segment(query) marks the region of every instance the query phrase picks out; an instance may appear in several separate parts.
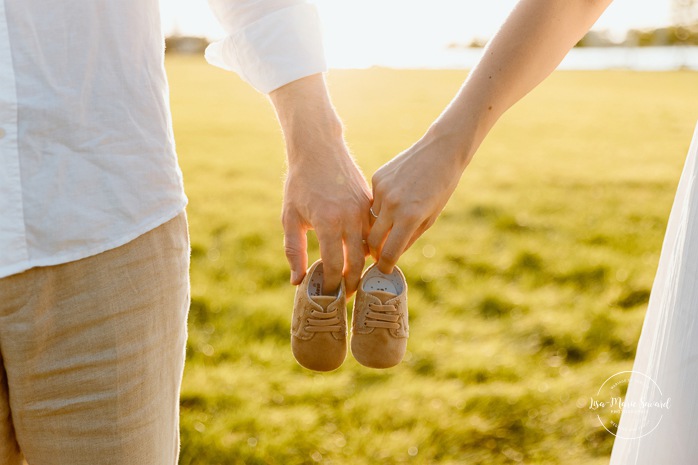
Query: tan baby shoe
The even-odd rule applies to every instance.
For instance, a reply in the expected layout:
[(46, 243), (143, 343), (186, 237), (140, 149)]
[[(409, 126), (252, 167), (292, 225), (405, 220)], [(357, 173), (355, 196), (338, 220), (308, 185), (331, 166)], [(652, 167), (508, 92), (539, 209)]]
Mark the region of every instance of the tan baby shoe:
[(306, 368), (317, 371), (330, 371), (339, 367), (343, 362), (346, 356), (347, 348), (346, 336), (347, 330), (346, 297), (344, 279), (336, 296), (327, 296), (322, 294), (323, 270), (323, 264), (319, 259), (309, 268), (305, 277), (296, 292), (291, 329), (291, 344), (293, 353), (299, 364)]
[(405, 354), (409, 333), (407, 298), (407, 285), (403, 272), (396, 266), (391, 274), (387, 275), (380, 272), (375, 263), (365, 271), (361, 279), (354, 304), (352, 323), (351, 351), (355, 359), (364, 366), (375, 368), (388, 368), (399, 364)]

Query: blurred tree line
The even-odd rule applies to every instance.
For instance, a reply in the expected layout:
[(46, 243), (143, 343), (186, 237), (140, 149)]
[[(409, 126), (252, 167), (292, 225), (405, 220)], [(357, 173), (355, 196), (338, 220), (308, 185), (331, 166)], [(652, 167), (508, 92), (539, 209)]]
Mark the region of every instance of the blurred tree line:
[[(592, 47), (625, 46), (633, 47), (690, 45), (698, 47), (698, 0), (671, 0), (671, 13), (673, 25), (667, 27), (629, 30), (623, 39), (619, 40), (607, 31), (590, 31), (577, 43), (575, 47)], [(205, 38), (175, 35), (166, 38), (166, 51), (180, 53), (201, 53), (209, 43)], [(487, 40), (482, 38), (475, 38), (466, 44), (453, 43), (448, 45), (448, 48), (478, 48), (486, 46)]]
[(172, 35), (165, 39), (165, 49), (166, 53), (184, 53), (199, 54), (203, 53), (209, 42), (205, 38), (176, 35)]
[(576, 47), (595, 47), (618, 46), (638, 47), (655, 46), (659, 46), (698, 45), (698, 23), (688, 26), (670, 26), (661, 28), (649, 29), (632, 29), (628, 31), (623, 41), (618, 42), (606, 31), (591, 31), (584, 36), (576, 45)]
[[(629, 47), (691, 45), (698, 46), (698, 0), (672, 0), (671, 9), (672, 25), (660, 28), (630, 29), (623, 38), (615, 37), (607, 31), (590, 31), (577, 43), (575, 47), (592, 47), (625, 46)], [(479, 37), (472, 40), (465, 45), (456, 43), (448, 44), (449, 48), (478, 48), (486, 46), (487, 40)]]
[(623, 41), (619, 43), (612, 40), (608, 32), (591, 31), (584, 36), (577, 45), (578, 47), (599, 46), (662, 46), (685, 45), (698, 45), (698, 0), (672, 0), (671, 5), (672, 25), (667, 27), (647, 29), (632, 29), (628, 31)]

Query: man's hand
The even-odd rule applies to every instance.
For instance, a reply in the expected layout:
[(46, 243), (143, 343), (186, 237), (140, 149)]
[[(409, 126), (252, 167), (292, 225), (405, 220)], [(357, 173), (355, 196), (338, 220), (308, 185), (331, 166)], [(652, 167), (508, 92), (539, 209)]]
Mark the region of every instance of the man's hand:
[(400, 256), (434, 223), (455, 189), (467, 162), (460, 141), (445, 134), (437, 135), (433, 132), (428, 132), (420, 141), (385, 164), (374, 174), (372, 181), (374, 198), (372, 210), (377, 216), (373, 224), (367, 241), (369, 246), (371, 255), (378, 260), (378, 269), (384, 273), (391, 273)]
[(371, 195), (366, 181), (349, 153), (342, 136), (342, 125), (331, 104), (322, 75), (314, 75), (290, 83), (272, 92), (270, 97), (276, 109), (285, 136), (288, 159), (288, 173), (285, 186), (282, 220), (285, 236), (285, 252), (291, 268), (291, 281), (295, 286), (301, 283), (308, 265), (306, 232), (315, 229), (319, 242), (324, 274), (323, 293), (332, 294), (338, 288), (343, 275), (345, 279), (347, 294), (351, 294), (356, 290), (368, 250), (363, 242), (369, 231), (369, 210)]

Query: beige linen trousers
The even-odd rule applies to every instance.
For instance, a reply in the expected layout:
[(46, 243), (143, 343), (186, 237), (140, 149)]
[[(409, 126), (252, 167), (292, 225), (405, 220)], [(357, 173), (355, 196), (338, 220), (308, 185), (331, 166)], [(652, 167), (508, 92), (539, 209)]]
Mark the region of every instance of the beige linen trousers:
[(171, 220), (125, 245), (88, 258), (55, 266), (35, 268), (0, 280), (0, 465), (19, 465), (25, 458), (29, 465), (176, 465), (179, 447), (179, 394), (185, 354), (187, 313), (189, 306), (189, 241), (185, 213)]

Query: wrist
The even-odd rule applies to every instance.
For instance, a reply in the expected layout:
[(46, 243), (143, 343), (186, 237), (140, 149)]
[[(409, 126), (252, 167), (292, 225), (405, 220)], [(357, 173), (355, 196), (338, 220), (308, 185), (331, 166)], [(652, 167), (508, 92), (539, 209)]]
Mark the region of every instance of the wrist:
[(459, 168), (461, 171), (465, 169), (475, 153), (476, 147), (471, 136), (472, 134), (466, 127), (450, 122), (445, 118), (439, 118), (430, 127), (420, 142), (439, 148), (436, 152), (441, 156), (449, 158), (452, 166)]
[(315, 155), (330, 155), (336, 152), (341, 152), (338, 147), (344, 148), (343, 131), (342, 123), (331, 102), (324, 79), (323, 75), (315, 74), (292, 82), (274, 91), (269, 95), (276, 111), (279, 122), (281, 126), (286, 144), (289, 162), (294, 162), (296, 158), (306, 158)]
[(334, 112), (325, 114), (314, 112), (301, 113), (291, 120), (281, 124), (283, 134), (288, 152), (305, 151), (315, 147), (315, 151), (324, 150), (330, 147), (344, 146), (343, 129), (342, 123), (338, 116)]
[(315, 74), (289, 83), (271, 92), (269, 96), (285, 135), (294, 136), (304, 132), (319, 129), (326, 133), (341, 137), (342, 131), (341, 122), (331, 102), (323, 74)]

